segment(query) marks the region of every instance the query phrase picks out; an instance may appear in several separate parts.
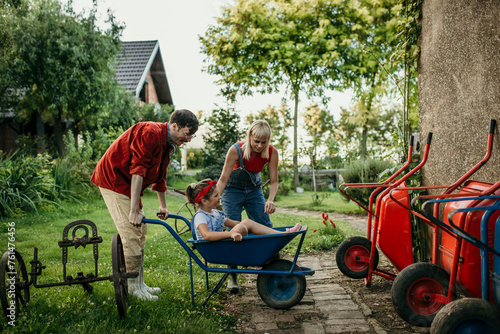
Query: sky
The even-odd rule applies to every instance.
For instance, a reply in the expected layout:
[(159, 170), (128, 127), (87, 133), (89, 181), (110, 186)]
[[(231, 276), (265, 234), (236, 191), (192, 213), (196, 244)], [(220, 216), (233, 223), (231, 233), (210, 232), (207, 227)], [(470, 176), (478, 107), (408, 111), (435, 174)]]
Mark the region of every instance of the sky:
[[(98, 0), (98, 8), (105, 20), (107, 8), (112, 10), (117, 20), (126, 25), (122, 37), (122, 41), (153, 40), (158, 40), (166, 73), (174, 103), (175, 109), (188, 109), (194, 112), (201, 110), (208, 112), (217, 107), (226, 107), (225, 100), (218, 95), (219, 89), (215, 83), (216, 77), (203, 72), (202, 68), (207, 65), (202, 61), (206, 58), (200, 51), (199, 35), (203, 35), (208, 27), (216, 23), (216, 17), (221, 15), (221, 7), (230, 1), (224, 0)], [(289, 108), (293, 111), (293, 102), (284, 92), (280, 94), (262, 95), (250, 97), (240, 97), (235, 107), (242, 117), (266, 108), (268, 105), (279, 106), (283, 97), (288, 99)], [(351, 96), (347, 93), (329, 92), (331, 99), (328, 108), (336, 121), (340, 112), (340, 107), (349, 107)], [(93, 0), (73, 0), (75, 11), (80, 12), (82, 8), (90, 8)], [(303, 109), (314, 101), (310, 101), (305, 97), (301, 97), (298, 107)]]

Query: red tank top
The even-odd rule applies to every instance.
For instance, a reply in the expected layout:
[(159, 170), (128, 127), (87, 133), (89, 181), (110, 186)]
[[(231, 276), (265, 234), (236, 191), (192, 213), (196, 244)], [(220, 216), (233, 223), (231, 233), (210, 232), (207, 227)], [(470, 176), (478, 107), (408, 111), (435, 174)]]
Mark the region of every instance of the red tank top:
[[(250, 159), (247, 159), (243, 158), (243, 161), (247, 170), (256, 173), (258, 173), (262, 171), (264, 167), (271, 159), (273, 149), (273, 145), (269, 145), (269, 158), (267, 159), (262, 158), (261, 154), (255, 153), (256, 152), (251, 152), (251, 154)], [(238, 168), (240, 167), (239, 160), (237, 160), (233, 168), (233, 170)], [(247, 141), (238, 141), (238, 143), (240, 147)]]

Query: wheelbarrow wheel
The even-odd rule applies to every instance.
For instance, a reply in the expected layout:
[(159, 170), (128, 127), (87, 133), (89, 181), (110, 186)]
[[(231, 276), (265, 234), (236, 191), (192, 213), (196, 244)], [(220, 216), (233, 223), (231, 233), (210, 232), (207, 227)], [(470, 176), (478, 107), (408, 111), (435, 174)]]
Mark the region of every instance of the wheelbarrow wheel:
[(117, 307), (120, 317), (125, 317), (126, 313), (127, 306), (128, 292), (128, 285), (126, 275), (126, 268), (124, 256), (122, 243), (119, 234), (114, 234), (112, 238), (112, 258), (113, 280)]
[[(21, 306), (26, 307), (30, 299), (29, 287), (31, 283), (27, 271), (25, 264), (21, 255), (17, 251), (9, 252), (10, 251), (4, 253), (0, 262), (0, 298), (3, 311), (6, 316), (9, 316), (11, 313), (18, 314)], [(15, 311), (10, 309), (14, 300), (15, 304)]]
[(392, 301), (396, 311), (402, 319), (412, 325), (422, 327), (429, 327), (432, 323), (437, 313), (443, 308), (444, 304), (435, 300), (431, 296), (440, 295), (446, 297), (448, 292), (449, 280), (449, 275), (444, 269), (437, 265), (430, 263), (417, 263), (409, 266), (404, 269), (397, 275), (392, 287), (391, 292)]
[[(306, 290), (306, 278), (302, 275), (278, 274), (259, 274), (257, 278), (257, 290), (262, 300), (269, 306), (276, 309), (288, 309), (299, 303), (302, 299)], [(264, 266), (262, 270), (289, 271), (293, 264), (291, 261), (280, 259), (269, 263)], [(300, 270), (296, 265), (294, 271)]]
[(444, 306), (437, 314), (432, 324), (430, 334), (454, 334), (477, 333), (500, 333), (500, 311), (491, 303), (485, 300), (474, 298), (463, 298), (452, 302)]
[[(176, 214), (184, 217), (191, 221), (193, 216), (193, 210), (190, 206), (189, 202), (185, 202), (178, 210)], [(184, 220), (180, 219), (175, 219), (174, 221), (174, 225), (176, 232), (180, 235), (187, 232), (191, 230), (191, 226), (187, 224)]]
[[(360, 279), (368, 277), (369, 265), (368, 260), (370, 257), (372, 242), (364, 237), (355, 236), (347, 239), (342, 242), (337, 249), (336, 254), (336, 262), (339, 269), (345, 276), (355, 279)], [(379, 254), (377, 249), (375, 248), (374, 260), (373, 265), (373, 271), (377, 268), (379, 260)]]

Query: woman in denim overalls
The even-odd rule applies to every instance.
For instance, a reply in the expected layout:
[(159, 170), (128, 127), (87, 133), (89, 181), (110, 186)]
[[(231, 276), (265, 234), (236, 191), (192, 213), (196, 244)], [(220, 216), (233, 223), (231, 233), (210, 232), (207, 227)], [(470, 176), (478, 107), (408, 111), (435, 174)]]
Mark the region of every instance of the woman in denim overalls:
[[(245, 208), (248, 218), (266, 226), (273, 227), (269, 215), (276, 211), (274, 201), (278, 188), (278, 165), (279, 155), (277, 150), (270, 145), (271, 129), (268, 123), (264, 120), (257, 120), (249, 128), (246, 141), (236, 143), (228, 151), (222, 173), (218, 182), (223, 210), (226, 216), (233, 220), (241, 221), (241, 213)], [(269, 167), (270, 188), (269, 196), (266, 202), (261, 186), (262, 182), (259, 175), (267, 163)], [(235, 280), (236, 275), (231, 275), (233, 279), (230, 279), (228, 284), (233, 292), (239, 288)]]

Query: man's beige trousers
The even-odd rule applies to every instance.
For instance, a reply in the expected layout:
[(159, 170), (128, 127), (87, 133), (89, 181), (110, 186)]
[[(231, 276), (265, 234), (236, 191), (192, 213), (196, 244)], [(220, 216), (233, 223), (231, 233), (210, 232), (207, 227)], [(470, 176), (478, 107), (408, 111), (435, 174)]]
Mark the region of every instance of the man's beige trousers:
[(129, 220), (131, 200), (127, 195), (120, 194), (105, 188), (99, 187), (100, 191), (112, 218), (115, 224), (122, 241), (127, 272), (138, 272), (142, 263), (142, 256), (145, 244), (147, 231), (147, 224), (143, 224), (139, 227), (132, 225)]

